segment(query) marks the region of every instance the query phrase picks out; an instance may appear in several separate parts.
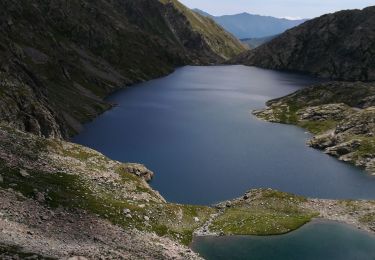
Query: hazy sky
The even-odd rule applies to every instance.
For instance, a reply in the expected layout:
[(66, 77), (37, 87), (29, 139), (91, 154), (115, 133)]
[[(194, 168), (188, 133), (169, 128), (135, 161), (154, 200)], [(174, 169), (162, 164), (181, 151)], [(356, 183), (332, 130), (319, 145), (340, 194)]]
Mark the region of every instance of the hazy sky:
[(214, 15), (231, 14), (245, 12), (256, 14), (267, 15), (279, 17), (301, 18), (311, 18), (319, 16), (323, 14), (345, 9), (361, 9), (371, 5), (375, 5), (375, 0), (179, 0), (189, 7), (201, 9), (209, 13)]

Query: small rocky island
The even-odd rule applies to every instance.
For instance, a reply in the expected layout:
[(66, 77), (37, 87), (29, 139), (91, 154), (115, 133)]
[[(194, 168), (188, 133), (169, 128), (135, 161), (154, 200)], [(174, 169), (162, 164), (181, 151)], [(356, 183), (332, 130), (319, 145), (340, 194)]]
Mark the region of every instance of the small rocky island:
[(323, 150), (324, 152), (341, 160), (363, 168), (371, 174), (375, 174), (375, 84), (358, 82), (354, 83), (346, 82), (330, 82), (304, 89), (296, 92), (290, 95), (267, 102), (268, 109), (252, 112), (259, 118), (272, 122), (291, 124), (297, 125), (306, 129), (315, 135), (307, 144), (312, 147)]

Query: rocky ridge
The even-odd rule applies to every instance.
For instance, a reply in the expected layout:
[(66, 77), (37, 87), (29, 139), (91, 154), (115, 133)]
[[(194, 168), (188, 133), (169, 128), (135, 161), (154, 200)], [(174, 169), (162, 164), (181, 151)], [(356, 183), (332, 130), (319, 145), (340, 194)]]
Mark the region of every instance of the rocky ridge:
[(365, 169), (371, 174), (375, 174), (375, 83), (358, 83), (331, 82), (304, 89), (287, 96), (267, 102), (268, 109), (253, 112), (256, 116), (271, 122), (295, 124), (307, 129), (315, 135), (308, 143), (311, 147), (323, 150), (328, 154), (334, 156), (343, 161), (348, 162)]
[(373, 6), (360, 10), (347, 10), (325, 15), (308, 21), (296, 27), (289, 30), (267, 43), (253, 50), (244, 53), (232, 60), (232, 63), (238, 63), (272, 69), (295, 71), (307, 73), (321, 77), (338, 80), (355, 81), (375, 81), (375, 7)]

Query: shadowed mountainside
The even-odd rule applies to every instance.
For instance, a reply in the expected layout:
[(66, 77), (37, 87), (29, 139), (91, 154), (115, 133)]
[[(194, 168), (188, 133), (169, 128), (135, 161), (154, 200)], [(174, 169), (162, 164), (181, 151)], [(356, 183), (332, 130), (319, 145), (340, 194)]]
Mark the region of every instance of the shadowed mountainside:
[(270, 42), (252, 51), (247, 52), (236, 57), (232, 62), (272, 69), (287, 70), (305, 72), (322, 77), (339, 80), (356, 81), (354, 80), (367, 81), (371, 81), (375, 80), (375, 7), (369, 7), (362, 10), (348, 10), (322, 16), (318, 18), (308, 21), (303, 24), (284, 33)]
[(248, 45), (250, 49), (253, 49), (258, 47), (272, 40), (278, 36), (279, 35), (275, 35), (266, 37), (258, 38), (249, 38), (241, 39), (241, 43), (242, 42)]
[(189, 64), (207, 64), (221, 62), (245, 50), (243, 45), (211, 20), (190, 11), (176, 1), (140, 0), (96, 0), (92, 1), (80, 0), (57, 1), (33, 0), (31, 1), (1, 1), (0, 6), (0, 31), (2, 36), (0, 42), (0, 120), (10, 122), (19, 129), (43, 136), (66, 137), (80, 131), (82, 122), (87, 122), (112, 106), (102, 99), (120, 87), (168, 74), (177, 66)]

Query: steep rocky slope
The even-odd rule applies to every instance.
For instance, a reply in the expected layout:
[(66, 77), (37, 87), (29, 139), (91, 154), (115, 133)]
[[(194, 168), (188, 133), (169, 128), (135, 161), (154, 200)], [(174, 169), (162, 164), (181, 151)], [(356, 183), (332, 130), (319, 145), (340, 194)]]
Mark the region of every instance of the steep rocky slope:
[(92, 119), (111, 105), (103, 101), (104, 97), (118, 88), (137, 82), (160, 76), (170, 72), (177, 66), (188, 64), (206, 64), (220, 62), (245, 50), (244, 46), (212, 21), (193, 13), (177, 2), (150, 0), (97, 0), (93, 1), (79, 0), (58, 1), (34, 0), (32, 1), (1, 1), (0, 6), (0, 98), (0, 120), (10, 122), (17, 128), (43, 136), (66, 137), (80, 130), (82, 122)]
[[(199, 44), (194, 47), (199, 51), (198, 58), (207, 48), (211, 53), (213, 52), (223, 60), (226, 60), (232, 58), (240, 53), (244, 52), (247, 48), (245, 45), (239, 44), (239, 42), (236, 38), (226, 31), (212, 19), (195, 12), (186, 7), (177, 0), (159, 0), (163, 3), (171, 8), (174, 13), (176, 8), (182, 15), (186, 17), (187, 21), (193, 30), (193, 33), (183, 29), (184, 25), (175, 24), (176, 19), (169, 19), (169, 23), (177, 34), (179, 38), (186, 42), (190, 42), (187, 46), (194, 46), (192, 40), (199, 35)], [(211, 61), (215, 63), (215, 60)]]
[(268, 109), (254, 112), (255, 115), (268, 121), (282, 123), (295, 124), (307, 129), (317, 135), (307, 143), (314, 148), (323, 150), (327, 153), (344, 161), (349, 162), (364, 168), (370, 173), (375, 174), (375, 83), (355, 83), (333, 82), (319, 85), (298, 91), (288, 96), (267, 102)]
[(258, 47), (272, 40), (278, 36), (279, 35), (272, 35), (274, 36), (270, 36), (261, 38), (249, 38), (241, 39), (241, 43), (242, 42), (248, 45), (250, 49), (253, 49)]
[(355, 81), (355, 80), (368, 81), (375, 80), (375, 7), (369, 7), (362, 10), (352, 10), (342, 11), (332, 14), (328, 14), (315, 19), (310, 20), (295, 28), (289, 30), (270, 42), (252, 51), (246, 53), (235, 58), (232, 62), (248, 65), (253, 65), (265, 68), (305, 72), (322, 77), (340, 80)]

